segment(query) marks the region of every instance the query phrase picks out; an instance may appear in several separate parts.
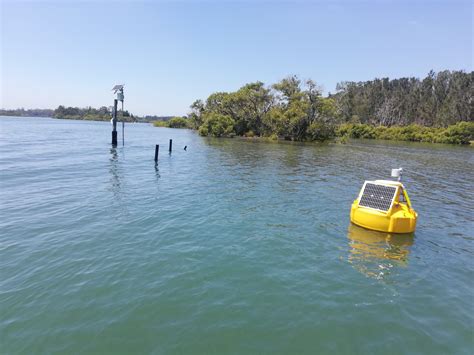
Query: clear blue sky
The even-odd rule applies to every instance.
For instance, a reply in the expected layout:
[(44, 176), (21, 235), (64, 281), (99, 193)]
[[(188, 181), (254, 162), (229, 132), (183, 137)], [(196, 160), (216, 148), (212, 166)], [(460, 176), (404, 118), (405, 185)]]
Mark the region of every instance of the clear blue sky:
[(236, 90), (243, 84), (258, 80), (270, 84), (291, 74), (313, 79), (323, 86), (326, 92), (334, 91), (337, 82), (369, 80), (378, 77), (424, 76), (431, 70), (472, 70), (473, 46), (473, 9), (471, 1), (296, 1), (292, 2), (270, 1), (185, 1), (177, 2), (95, 1), (17, 2), (1, 0), (1, 108), (54, 108), (61, 104), (69, 106), (110, 106), (113, 98), (110, 89), (116, 83), (126, 83), (125, 108), (136, 114), (174, 115), (187, 113), (189, 105), (197, 98), (205, 99), (211, 92)]

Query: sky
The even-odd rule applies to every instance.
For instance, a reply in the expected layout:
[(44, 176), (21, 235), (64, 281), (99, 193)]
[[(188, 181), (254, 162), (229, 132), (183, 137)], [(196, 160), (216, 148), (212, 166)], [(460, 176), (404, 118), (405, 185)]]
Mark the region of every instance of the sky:
[(246, 83), (260, 81), (270, 85), (290, 75), (297, 75), (302, 79), (312, 79), (322, 86), (325, 93), (335, 92), (337, 82), (370, 80), (379, 77), (424, 77), (431, 70), (459, 70), (472, 71), (473, 47), (473, 5), (470, 1), (205, 1), (22, 1), (1, 0), (0, 108), (55, 108), (60, 105), (84, 107), (110, 106), (113, 102), (112, 88), (116, 83), (125, 84), (125, 108), (137, 115), (185, 115), (192, 102), (218, 91), (234, 91)]

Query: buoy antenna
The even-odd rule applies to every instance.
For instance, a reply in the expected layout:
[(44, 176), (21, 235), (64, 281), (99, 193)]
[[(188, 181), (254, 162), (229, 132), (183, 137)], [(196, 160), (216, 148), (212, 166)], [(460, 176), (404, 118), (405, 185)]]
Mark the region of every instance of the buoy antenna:
[(402, 174), (403, 170), (403, 168), (400, 168), (396, 169), (392, 169), (391, 173), (391, 177), (393, 178), (397, 178), (399, 182), (400, 181), (401, 181)]

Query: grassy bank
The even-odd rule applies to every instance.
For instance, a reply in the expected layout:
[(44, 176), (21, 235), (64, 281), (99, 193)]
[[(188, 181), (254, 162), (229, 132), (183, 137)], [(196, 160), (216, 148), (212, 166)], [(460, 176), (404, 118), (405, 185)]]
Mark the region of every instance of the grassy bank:
[(468, 144), (474, 140), (474, 122), (460, 122), (445, 128), (427, 127), (414, 124), (406, 126), (393, 126), (389, 127), (383, 126), (373, 126), (365, 124), (342, 124), (335, 129), (335, 136), (343, 139), (348, 138), (359, 138), (404, 141), (455, 144)]

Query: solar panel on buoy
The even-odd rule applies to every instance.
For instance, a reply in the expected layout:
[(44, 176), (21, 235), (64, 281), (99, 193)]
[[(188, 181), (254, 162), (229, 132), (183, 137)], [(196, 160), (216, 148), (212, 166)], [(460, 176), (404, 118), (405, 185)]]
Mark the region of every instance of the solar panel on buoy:
[(365, 186), (359, 202), (359, 206), (366, 207), (386, 212), (390, 209), (397, 189), (393, 186), (380, 185), (366, 182)]

